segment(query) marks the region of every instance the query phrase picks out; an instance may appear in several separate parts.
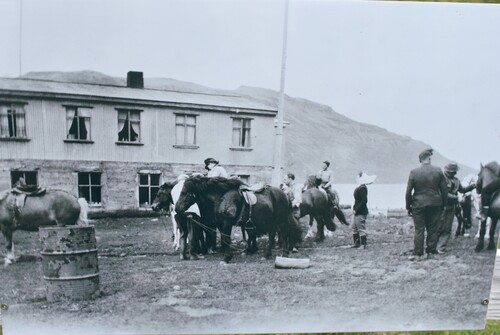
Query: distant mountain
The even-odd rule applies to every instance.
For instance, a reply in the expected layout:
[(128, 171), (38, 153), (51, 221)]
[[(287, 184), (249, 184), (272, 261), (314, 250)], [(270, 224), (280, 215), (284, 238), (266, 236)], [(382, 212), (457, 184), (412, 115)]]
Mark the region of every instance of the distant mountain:
[[(378, 183), (406, 183), (409, 171), (419, 165), (418, 153), (431, 146), (406, 136), (392, 133), (380, 127), (354, 121), (334, 111), (331, 107), (300, 98), (285, 96), (285, 121), (289, 122), (285, 129), (285, 171), (295, 173), (298, 180), (304, 180), (307, 175), (316, 173), (321, 167), (322, 161), (327, 160), (332, 162), (336, 183), (353, 183), (357, 172), (362, 170), (369, 174), (376, 174)], [(278, 106), (278, 92), (267, 89), (244, 86), (234, 90), (215, 89), (192, 83), (166, 78), (145, 78), (144, 83), (146, 88), (196, 92), (203, 93), (238, 94), (275, 108)], [(98, 72), (88, 71), (78, 72), (31, 72), (22, 77), (84, 83), (125, 86), (127, 79), (112, 77)], [(432, 164), (442, 167), (452, 160), (435, 151)], [(459, 178), (476, 171), (459, 163), (461, 168), (459, 172)]]

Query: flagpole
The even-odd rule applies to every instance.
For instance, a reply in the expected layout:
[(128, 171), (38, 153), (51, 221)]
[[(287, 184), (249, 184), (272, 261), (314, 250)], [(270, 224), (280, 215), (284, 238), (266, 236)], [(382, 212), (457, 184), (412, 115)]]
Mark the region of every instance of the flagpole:
[(22, 28), (23, 24), (22, 19), (23, 19), (22, 15), (23, 7), (23, 3), (22, 5), (23, 0), (19, 0), (19, 76), (23, 75), (22, 74)]
[(288, 17), (289, 0), (285, 0), (285, 9), (284, 18), (283, 37), (282, 56), (279, 101), (277, 117), (277, 122), (275, 136), (274, 164), (271, 184), (274, 186), (278, 186), (282, 181), (283, 147), (284, 138), (283, 129), (284, 112), (285, 96), (284, 92), (287, 49)]

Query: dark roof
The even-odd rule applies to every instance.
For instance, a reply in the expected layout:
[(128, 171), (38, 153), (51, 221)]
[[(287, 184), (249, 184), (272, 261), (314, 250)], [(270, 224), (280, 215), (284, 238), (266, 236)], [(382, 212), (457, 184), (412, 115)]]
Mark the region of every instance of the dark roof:
[(107, 100), (111, 100), (149, 104), (171, 105), (203, 107), (212, 109), (218, 107), (225, 109), (235, 110), (252, 111), (268, 114), (277, 114), (276, 109), (272, 107), (246, 97), (235, 94), (216, 94), (155, 89), (147, 88), (141, 89), (115, 85), (89, 84), (63, 82), (50, 80), (13, 78), (0, 78), (0, 95), (33, 97), (72, 98), (83, 98), (90, 99), (94, 101)]

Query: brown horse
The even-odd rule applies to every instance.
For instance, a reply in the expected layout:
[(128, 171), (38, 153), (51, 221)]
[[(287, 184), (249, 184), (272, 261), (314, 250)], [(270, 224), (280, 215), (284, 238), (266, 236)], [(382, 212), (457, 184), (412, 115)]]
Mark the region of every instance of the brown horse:
[[(496, 250), (497, 246), (496, 240), (494, 238), (497, 223), (500, 216), (500, 190), (497, 190), (492, 196), (488, 215), (491, 219), (491, 223), (489, 233), (489, 243), (487, 249), (490, 250)], [(490, 167), (497, 163), (492, 161), (484, 166), (482, 164), (478, 177), (477, 185), (478, 193), (484, 187), (500, 178), (496, 171), (495, 171)], [(480, 222), (480, 234), (477, 245), (475, 249), (477, 252), (481, 251), (484, 247), (484, 238), (486, 231), (486, 220)]]
[(337, 230), (334, 221), (334, 217), (337, 217), (341, 224), (345, 225), (349, 225), (344, 214), (339, 205), (339, 197), (336, 191), (334, 191), (333, 207), (328, 200), (328, 197), (325, 191), (318, 188), (321, 181), (315, 176), (308, 176), (308, 177), (304, 186), (306, 189), (302, 195), (302, 202), (300, 206), (300, 218), (306, 215), (310, 215), (309, 224), (310, 232), (315, 218), (317, 222), (317, 231), (316, 240), (321, 241), (325, 239), (324, 230), (325, 225), (329, 231), (333, 231)]
[(36, 196), (20, 196), (8, 191), (0, 192), (0, 228), (6, 240), (7, 254), (5, 258), (5, 265), (11, 264), (15, 259), (13, 242), (12, 238), (14, 230), (37, 231), (40, 226), (44, 226), (57, 225), (61, 226), (78, 224), (81, 225), (88, 225), (87, 219), (88, 207), (86, 200), (82, 198), (78, 199), (67, 192), (59, 190), (48, 190), (44, 194)]
[[(213, 178), (201, 177), (194, 177), (186, 180), (179, 198), (175, 206), (175, 211), (182, 216), (192, 204), (197, 203), (200, 209), (205, 224), (212, 227), (217, 227), (221, 233), (221, 245), (224, 256), (224, 262), (232, 260), (231, 239), (232, 226), (244, 222), (248, 232), (247, 251), (251, 252), (255, 250), (252, 244), (257, 236), (268, 234), (270, 240), (264, 257), (271, 257), (276, 235), (279, 231), (283, 244), (283, 255), (287, 256), (289, 252), (301, 239), (301, 233), (299, 221), (293, 216), (286, 194), (277, 187), (267, 186), (260, 192), (256, 193), (256, 203), (249, 209), (239, 189), (245, 185), (240, 180), (217, 177)], [(246, 224), (252, 222), (251, 228)]]

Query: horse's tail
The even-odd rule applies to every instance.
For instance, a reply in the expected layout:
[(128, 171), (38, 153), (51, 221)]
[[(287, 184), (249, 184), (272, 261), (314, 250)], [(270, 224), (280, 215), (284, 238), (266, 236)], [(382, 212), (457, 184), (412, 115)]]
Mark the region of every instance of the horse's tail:
[(299, 243), (302, 242), (302, 229), (299, 220), (293, 213), (291, 210), (288, 215), (287, 221), (288, 221), (287, 229), (287, 233), (290, 245), (294, 246)]
[(85, 225), (85, 226), (89, 224), (88, 221), (88, 210), (89, 212), (88, 204), (85, 198), (78, 198), (78, 202), (80, 206), (80, 212), (79, 217), (77, 221), (77, 225)]

